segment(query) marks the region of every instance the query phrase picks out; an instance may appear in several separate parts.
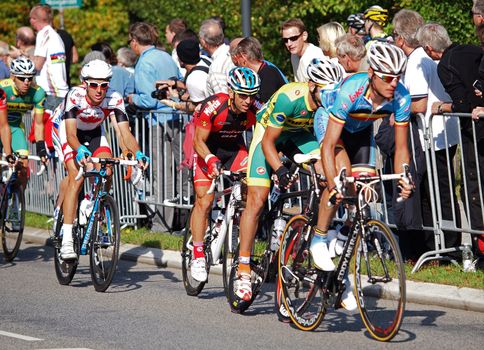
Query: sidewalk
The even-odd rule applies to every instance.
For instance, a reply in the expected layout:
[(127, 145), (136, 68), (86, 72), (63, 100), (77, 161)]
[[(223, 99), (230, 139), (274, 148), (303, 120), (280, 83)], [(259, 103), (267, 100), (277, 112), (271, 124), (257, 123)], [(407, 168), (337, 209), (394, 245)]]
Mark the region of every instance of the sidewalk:
[[(468, 288), (462, 288), (444, 285), (407, 281), (407, 302), (466, 310), (480, 312), (484, 312), (484, 290), (480, 290)], [(155, 248), (148, 248), (127, 244), (122, 244), (120, 248), (120, 258), (126, 260), (134, 261), (142, 263), (154, 265), (160, 267), (166, 267), (181, 268), (181, 256), (179, 252), (175, 251), (165, 251)], [(48, 230), (26, 227), (24, 231), (24, 235), (23, 239), (32, 242), (42, 244), (48, 244), (49, 234)], [(211, 269), (211, 273), (216, 273), (221, 274), (221, 269)]]

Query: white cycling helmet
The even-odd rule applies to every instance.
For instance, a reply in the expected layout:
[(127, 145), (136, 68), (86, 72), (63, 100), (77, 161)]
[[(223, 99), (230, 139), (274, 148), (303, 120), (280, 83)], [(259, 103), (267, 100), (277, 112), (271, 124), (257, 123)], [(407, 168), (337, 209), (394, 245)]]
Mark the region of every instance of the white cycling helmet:
[(28, 58), (24, 56), (21, 56), (11, 62), (10, 67), (10, 73), (15, 76), (28, 76), (28, 77), (36, 75), (36, 71), (34, 63)]
[(398, 75), (403, 73), (406, 67), (407, 58), (403, 50), (389, 43), (377, 41), (375, 41), (370, 47), (368, 51), (368, 61), (371, 68), (376, 71), (384, 73), (394, 74)]
[(112, 66), (103, 60), (96, 59), (89, 62), (84, 65), (81, 70), (81, 79), (84, 81), (90, 78), (93, 79), (106, 80), (110, 80), (112, 76)]
[(307, 71), (308, 76), (310, 81), (320, 85), (325, 85), (325, 89), (331, 89), (343, 79), (344, 74), (344, 70), (342, 66), (337, 62), (325, 57), (326, 58), (314, 58), (308, 66)]

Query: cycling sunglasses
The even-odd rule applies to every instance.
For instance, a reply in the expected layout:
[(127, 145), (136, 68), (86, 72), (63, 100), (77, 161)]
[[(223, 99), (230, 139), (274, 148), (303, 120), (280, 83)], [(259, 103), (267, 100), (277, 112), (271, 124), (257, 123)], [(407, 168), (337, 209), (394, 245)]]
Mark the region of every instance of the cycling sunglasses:
[(28, 77), (26, 76), (16, 76), (17, 79), (23, 82), (32, 82), (34, 78), (33, 76)]
[(397, 83), (401, 77), (401, 75), (389, 74), (376, 71), (374, 71), (375, 75), (376, 75), (382, 80), (386, 83), (389, 84), (393, 82), (396, 78)]
[(283, 42), (287, 44), (289, 41), (294, 42), (298, 40), (301, 36), (304, 33), (300, 33), (300, 34), (286, 38), (282, 38)]
[(102, 82), (86, 81), (89, 87), (96, 89), (99, 87), (101, 87), (101, 89), (107, 89), (109, 86), (109, 82)]

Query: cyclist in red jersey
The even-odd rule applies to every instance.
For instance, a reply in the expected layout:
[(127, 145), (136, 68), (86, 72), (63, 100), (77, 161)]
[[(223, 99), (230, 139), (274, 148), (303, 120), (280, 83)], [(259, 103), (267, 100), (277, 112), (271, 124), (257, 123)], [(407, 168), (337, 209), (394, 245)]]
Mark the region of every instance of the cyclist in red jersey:
[(222, 167), (234, 171), (244, 171), (247, 166), (248, 154), (243, 137), (243, 132), (256, 124), (256, 109), (254, 105), (255, 97), (260, 88), (260, 80), (257, 74), (249, 68), (243, 67), (235, 67), (229, 73), (228, 78), (229, 94), (218, 93), (208, 98), (202, 103), (201, 107), (194, 115), (195, 128), (194, 145), (195, 152), (194, 159), (194, 184), (196, 195), (190, 226), (192, 231), (194, 251), (191, 266), (191, 275), (196, 280), (202, 282), (207, 280), (206, 263), (203, 246), (205, 230), (208, 224), (208, 217), (215, 195), (207, 193), (214, 177), (218, 176)]

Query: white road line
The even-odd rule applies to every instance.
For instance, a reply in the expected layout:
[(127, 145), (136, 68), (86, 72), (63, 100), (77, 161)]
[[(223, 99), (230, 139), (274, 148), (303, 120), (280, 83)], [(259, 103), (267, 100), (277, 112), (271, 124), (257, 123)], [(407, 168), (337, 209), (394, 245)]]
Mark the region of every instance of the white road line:
[(93, 349), (85, 348), (52, 348), (48, 349), (36, 349), (39, 350), (91, 350)]
[(3, 331), (0, 330), (0, 335), (19, 339), (27, 341), (42, 341), (43, 339), (36, 338), (19, 334)]

